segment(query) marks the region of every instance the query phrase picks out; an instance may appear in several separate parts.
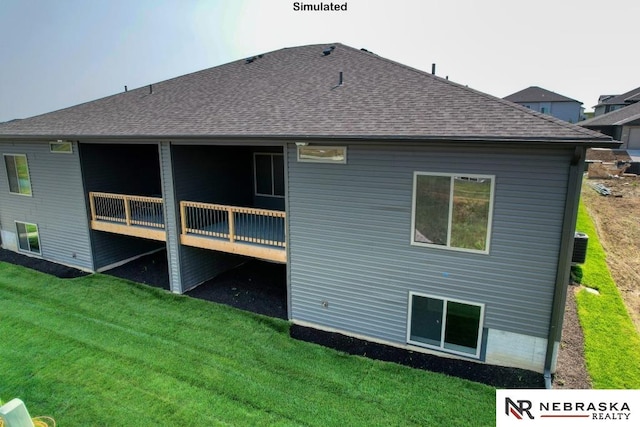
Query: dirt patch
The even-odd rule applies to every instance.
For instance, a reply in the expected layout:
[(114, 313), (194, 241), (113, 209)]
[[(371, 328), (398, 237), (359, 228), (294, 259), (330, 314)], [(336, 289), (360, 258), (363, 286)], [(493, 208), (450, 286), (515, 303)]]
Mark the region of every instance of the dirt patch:
[[(640, 177), (622, 177), (617, 179), (597, 180), (587, 180), (582, 191), (582, 197), (586, 207), (595, 224), (601, 242), (607, 254), (607, 263), (637, 330), (640, 331), (640, 207)], [(604, 197), (590, 186), (596, 183), (600, 183), (610, 189), (612, 194)]]
[(578, 317), (575, 297), (575, 293), (580, 290), (579, 286), (570, 285), (567, 291), (567, 297), (560, 348), (558, 353), (557, 368), (552, 385), (554, 389), (588, 389), (592, 388), (591, 380), (587, 370), (584, 355), (584, 336)]

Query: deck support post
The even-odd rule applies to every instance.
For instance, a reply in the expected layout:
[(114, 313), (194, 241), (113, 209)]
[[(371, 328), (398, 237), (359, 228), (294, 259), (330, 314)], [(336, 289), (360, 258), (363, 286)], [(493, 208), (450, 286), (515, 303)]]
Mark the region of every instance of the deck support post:
[(123, 198), (124, 205), (125, 211), (125, 215), (126, 225), (129, 226), (131, 225), (131, 218), (130, 199), (126, 195)]
[(234, 213), (232, 209), (229, 209), (228, 212), (229, 235), (229, 240), (232, 244), (235, 240), (235, 230)]

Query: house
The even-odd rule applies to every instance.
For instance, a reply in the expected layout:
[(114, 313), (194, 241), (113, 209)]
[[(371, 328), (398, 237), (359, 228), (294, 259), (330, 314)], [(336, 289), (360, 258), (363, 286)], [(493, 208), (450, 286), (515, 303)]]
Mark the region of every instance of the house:
[(594, 117), (595, 117), (620, 109), (640, 101), (640, 86), (621, 95), (601, 95), (598, 100), (598, 104), (594, 108)]
[(580, 126), (596, 131), (600, 132), (622, 142), (620, 149), (626, 152), (631, 161), (631, 168), (626, 171), (633, 173), (640, 173), (640, 102), (636, 102), (609, 112), (581, 122)]
[(288, 317), (294, 323), (418, 351), (549, 373), (554, 370), (561, 330), (586, 148), (617, 146), (610, 137), (531, 110), (373, 54), (337, 43), (277, 50), (50, 113), (0, 125), (0, 149), (4, 158), (0, 179), (0, 221), (4, 247), (89, 271), (102, 271), (150, 251), (167, 250), (172, 293), (183, 293), (250, 257), (286, 264)]
[(541, 113), (550, 115), (557, 118), (571, 123), (575, 123), (583, 119), (583, 110), (582, 103), (578, 101), (548, 90), (536, 86), (532, 86), (505, 97), (503, 99), (519, 104), (525, 107)]

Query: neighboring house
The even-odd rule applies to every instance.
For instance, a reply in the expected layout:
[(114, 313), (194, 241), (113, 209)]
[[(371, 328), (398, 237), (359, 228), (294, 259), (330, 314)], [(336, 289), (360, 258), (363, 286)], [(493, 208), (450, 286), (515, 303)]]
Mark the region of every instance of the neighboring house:
[(598, 100), (598, 104), (594, 108), (594, 116), (596, 117), (625, 107), (640, 101), (640, 86), (621, 95), (601, 95)]
[(548, 90), (536, 86), (532, 86), (503, 98), (504, 99), (521, 105), (525, 107), (541, 113), (546, 114), (571, 123), (575, 123), (583, 119), (583, 110), (582, 103), (578, 101)]
[(0, 220), (5, 248), (90, 271), (101, 271), (158, 248), (167, 250), (171, 291), (181, 294), (242, 261), (245, 255), (287, 264), (288, 317), (292, 322), (410, 349), (549, 373), (555, 369), (570, 269), (578, 201), (586, 148), (617, 146), (606, 136), (535, 112), (422, 71), (340, 44), (287, 48), (227, 64), (47, 114), (0, 125), (0, 149), (5, 159), (0, 177)]
[(600, 132), (622, 142), (621, 149), (627, 152), (631, 160), (632, 165), (628, 172), (640, 173), (640, 102), (637, 102), (596, 117), (581, 122), (580, 126)]

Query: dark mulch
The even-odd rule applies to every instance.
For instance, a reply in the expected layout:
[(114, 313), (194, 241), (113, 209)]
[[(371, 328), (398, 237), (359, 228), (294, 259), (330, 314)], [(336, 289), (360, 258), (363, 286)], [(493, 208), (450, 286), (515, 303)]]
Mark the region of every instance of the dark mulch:
[[(318, 344), (351, 354), (402, 364), (415, 368), (438, 372), (502, 388), (543, 388), (544, 384), (542, 375), (531, 371), (482, 364), (471, 361), (446, 358), (402, 349), (391, 346), (370, 342), (336, 333), (331, 333), (292, 324), (290, 333), (293, 338)], [(245, 310), (283, 319), (287, 319), (286, 298), (286, 269), (284, 265), (248, 260), (245, 264), (220, 275), (188, 292), (189, 296), (226, 304)], [(140, 258), (104, 273), (169, 290), (169, 281), (166, 252), (162, 251)], [(61, 277), (79, 277), (88, 274), (71, 268), (4, 250), (0, 250), (0, 260), (21, 265)]]
[(287, 319), (286, 266), (282, 264), (270, 263), (251, 259), (245, 263), (210, 280), (187, 292), (186, 295), (196, 298), (212, 301), (228, 305), (244, 310), (272, 317)]
[(168, 269), (167, 254), (166, 250), (161, 250), (138, 258), (120, 266), (111, 269), (104, 272), (105, 274), (160, 288), (170, 290), (169, 274)]
[(0, 261), (22, 266), (26, 267), (61, 278), (75, 278), (88, 275), (89, 273), (74, 268), (32, 257), (4, 249), (0, 249)]
[(403, 349), (359, 339), (336, 333), (326, 332), (293, 324), (290, 333), (293, 338), (315, 343), (342, 351), (349, 354), (362, 356), (377, 360), (397, 363), (419, 369), (440, 373), (490, 385), (499, 388), (544, 388), (544, 380), (541, 374), (531, 371), (521, 369), (502, 367), (464, 360), (447, 358)]

